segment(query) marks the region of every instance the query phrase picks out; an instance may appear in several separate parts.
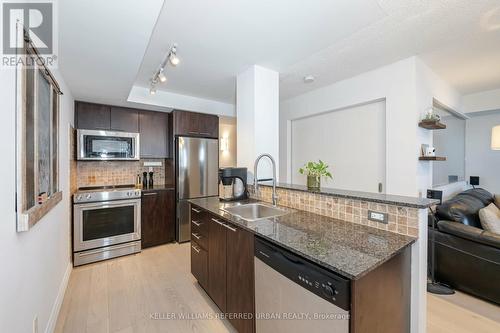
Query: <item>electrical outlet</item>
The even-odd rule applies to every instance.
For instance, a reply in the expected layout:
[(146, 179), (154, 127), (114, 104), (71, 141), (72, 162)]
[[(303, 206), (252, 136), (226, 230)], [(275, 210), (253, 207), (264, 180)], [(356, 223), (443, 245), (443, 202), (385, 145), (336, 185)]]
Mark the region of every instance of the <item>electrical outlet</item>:
[(148, 171), (149, 169), (149, 172), (153, 172), (153, 167), (149, 167)]
[(378, 212), (369, 210), (368, 213), (368, 219), (374, 221), (387, 224), (388, 222), (388, 214), (386, 213)]
[(33, 320), (33, 333), (38, 333), (39, 329), (38, 331), (38, 317), (36, 314)]

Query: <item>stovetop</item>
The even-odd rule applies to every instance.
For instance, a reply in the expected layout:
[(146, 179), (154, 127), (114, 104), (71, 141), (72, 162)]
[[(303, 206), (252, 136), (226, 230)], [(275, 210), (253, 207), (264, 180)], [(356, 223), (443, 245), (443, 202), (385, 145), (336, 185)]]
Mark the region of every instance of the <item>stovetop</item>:
[(134, 185), (108, 185), (104, 186), (98, 186), (82, 187), (77, 190), (73, 197), (73, 202), (78, 203), (99, 202), (115, 200), (140, 199), (141, 195), (141, 190), (134, 187)]

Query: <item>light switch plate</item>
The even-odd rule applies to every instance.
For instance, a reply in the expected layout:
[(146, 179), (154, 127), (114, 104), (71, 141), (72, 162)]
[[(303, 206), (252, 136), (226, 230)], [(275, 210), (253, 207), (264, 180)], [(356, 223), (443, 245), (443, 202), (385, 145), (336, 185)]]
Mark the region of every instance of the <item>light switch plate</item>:
[(386, 213), (378, 212), (369, 210), (368, 213), (368, 218), (369, 220), (387, 224), (388, 222), (388, 214)]

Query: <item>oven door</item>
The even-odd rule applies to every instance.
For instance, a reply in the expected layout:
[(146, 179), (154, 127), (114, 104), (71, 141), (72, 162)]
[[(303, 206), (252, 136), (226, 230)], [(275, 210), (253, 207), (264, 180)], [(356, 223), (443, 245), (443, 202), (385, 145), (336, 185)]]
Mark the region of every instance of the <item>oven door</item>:
[(133, 133), (91, 130), (77, 130), (78, 141), (77, 139), (78, 145), (77, 149), (78, 153), (78, 160), (139, 160), (139, 133)]
[(75, 252), (107, 246), (138, 240), (141, 238), (141, 199), (135, 199), (133, 200), (122, 200), (102, 202), (79, 204), (74, 204), (74, 227), (73, 225), (74, 240), (73, 238)]

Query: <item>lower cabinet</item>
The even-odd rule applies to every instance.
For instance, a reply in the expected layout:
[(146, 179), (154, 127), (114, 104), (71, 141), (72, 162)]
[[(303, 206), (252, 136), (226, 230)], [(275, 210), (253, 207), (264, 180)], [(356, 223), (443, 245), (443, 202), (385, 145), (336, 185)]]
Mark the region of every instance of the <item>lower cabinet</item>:
[(175, 194), (174, 190), (157, 190), (153, 191), (144, 191), (141, 200), (141, 232), (142, 248), (146, 248), (171, 242), (175, 239)]
[[(226, 313), (230, 322), (239, 333), (250, 333), (255, 331), (255, 307), (254, 296), (255, 292), (254, 281), (254, 238), (253, 234), (226, 221), (219, 217), (204, 211), (202, 214), (192, 214), (192, 224), (200, 230), (204, 225), (208, 226), (205, 233), (198, 231), (192, 234), (191, 243), (191, 272), (222, 312)], [(205, 248), (200, 244), (199, 236), (208, 238)]]

